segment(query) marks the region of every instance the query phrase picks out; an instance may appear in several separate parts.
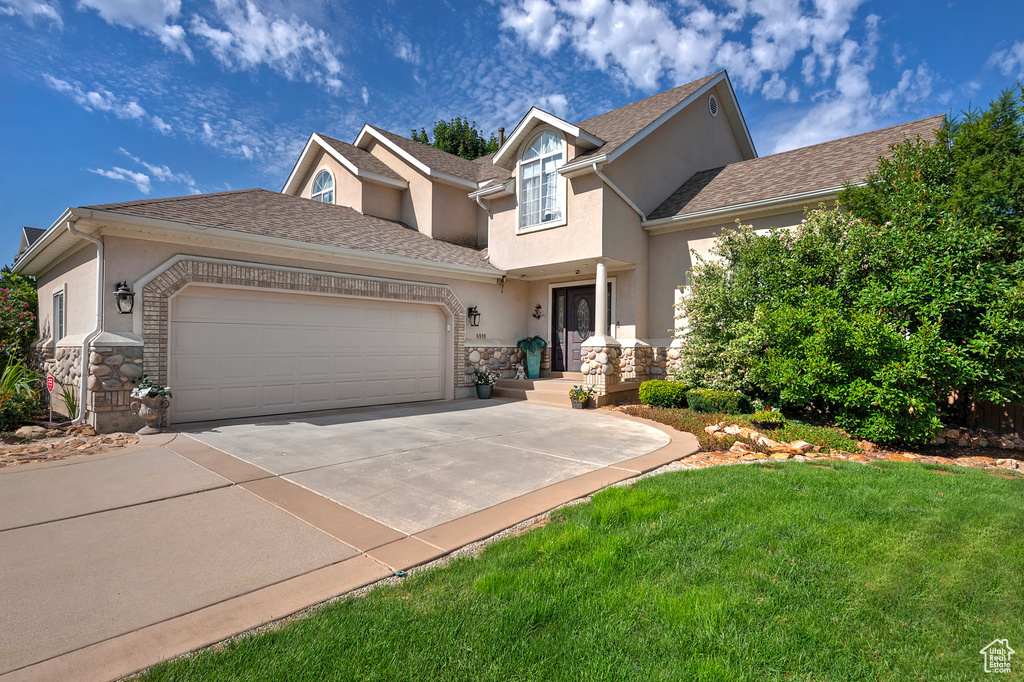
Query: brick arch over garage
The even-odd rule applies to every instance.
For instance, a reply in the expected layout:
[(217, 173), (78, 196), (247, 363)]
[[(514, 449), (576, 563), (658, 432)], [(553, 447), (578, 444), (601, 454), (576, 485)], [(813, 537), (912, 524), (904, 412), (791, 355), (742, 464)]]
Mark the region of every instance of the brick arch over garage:
[(182, 259), (171, 265), (144, 286), (142, 296), (142, 334), (144, 342), (144, 369), (155, 383), (166, 384), (168, 375), (168, 348), (169, 302), (172, 296), (190, 284), (210, 284), (294, 293), (313, 293), (365, 299), (439, 305), (447, 311), (452, 321), (451, 375), (456, 386), (466, 385), (466, 377), (458, 369), (462, 367), (465, 335), (465, 309), (448, 286), (399, 282), (340, 274), (314, 273), (279, 269), (256, 265), (241, 265)]

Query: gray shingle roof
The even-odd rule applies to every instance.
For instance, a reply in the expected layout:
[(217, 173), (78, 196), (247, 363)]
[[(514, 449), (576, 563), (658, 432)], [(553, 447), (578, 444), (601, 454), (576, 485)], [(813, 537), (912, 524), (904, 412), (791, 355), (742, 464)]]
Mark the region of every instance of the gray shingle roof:
[(848, 181), (860, 181), (874, 169), (879, 156), (890, 156), (889, 146), (920, 135), (924, 139), (933, 139), (944, 118), (943, 114), (920, 120), (759, 158), (751, 159), (696, 173), (681, 186), (647, 217), (651, 220), (684, 215), (736, 205), (837, 187)]
[(593, 156), (609, 154), (663, 114), (698, 90), (721, 73), (720, 71), (705, 77), (585, 120), (575, 124), (580, 128), (604, 141), (603, 145), (597, 149), (574, 159), (574, 162)]
[(38, 240), (47, 231), (44, 229), (35, 228), (24, 226), (23, 230), (27, 245), (30, 246)]
[(125, 215), (184, 223), (319, 245), (391, 255), (438, 263), (493, 269), (484, 259), (485, 253), (472, 248), (435, 240), (400, 223), (362, 214), (348, 207), (328, 204), (261, 189), (237, 191), (158, 199), (150, 199), (83, 207), (89, 209), (108, 211)]
[(407, 153), (426, 165), (432, 170), (440, 172), (476, 183), (481, 172), (481, 166), (471, 161), (427, 145), (412, 140), (371, 125), (369, 127), (393, 143)]
[(357, 168), (361, 170), (399, 181), (405, 180), (388, 165), (368, 152), (355, 146), (320, 133), (315, 133)]

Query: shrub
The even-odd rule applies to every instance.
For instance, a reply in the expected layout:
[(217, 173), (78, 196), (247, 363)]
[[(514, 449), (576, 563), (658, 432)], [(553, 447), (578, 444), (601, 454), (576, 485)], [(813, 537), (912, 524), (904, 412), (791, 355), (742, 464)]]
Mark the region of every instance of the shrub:
[(686, 393), (690, 389), (686, 384), (661, 380), (650, 380), (642, 383), (639, 388), (639, 400), (642, 404), (663, 407), (687, 407)]
[(33, 279), (11, 273), (7, 268), (0, 272), (0, 365), (6, 365), (15, 360), (20, 360), (27, 357), (30, 345), (35, 340), (37, 333), (37, 296)]
[(20, 427), (30, 420), (37, 406), (37, 401), (35, 395), (27, 396), (15, 390), (0, 389), (0, 431), (13, 431)]
[(692, 389), (686, 393), (686, 398), (690, 408), (698, 412), (736, 414), (741, 414), (747, 403), (746, 398), (741, 394), (736, 392), (701, 388)]
[(751, 421), (770, 427), (776, 428), (784, 425), (788, 422), (780, 412), (771, 410), (764, 409), (756, 412), (750, 417)]

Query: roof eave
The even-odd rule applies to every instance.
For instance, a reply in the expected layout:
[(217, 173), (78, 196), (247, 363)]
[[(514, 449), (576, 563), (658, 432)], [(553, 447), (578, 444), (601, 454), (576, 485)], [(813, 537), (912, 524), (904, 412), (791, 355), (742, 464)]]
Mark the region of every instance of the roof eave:
[(75, 209), (68, 207), (61, 215), (46, 231), (21, 254), (12, 267), (13, 273), (34, 275), (28, 269), (32, 262), (46, 249), (46, 245), (51, 243), (64, 233), (71, 234), (63, 229), (65, 224), (75, 216)]
[(529, 123), (534, 120), (550, 125), (568, 134), (574, 138), (577, 145), (594, 149), (603, 145), (604, 141), (575, 125), (536, 107), (532, 107), (520, 121), (495, 153), (493, 159), (494, 165), (504, 166), (523, 142), (522, 138), (531, 130)]
[(689, 213), (644, 221), (640, 225), (650, 234), (659, 234), (698, 227), (707, 222), (713, 222), (717, 219), (739, 213), (772, 213), (805, 205), (811, 201), (826, 201), (834, 199), (843, 185), (815, 190), (726, 206)]
[(418, 159), (365, 123), (356, 139), (354, 146), (364, 149), (368, 139), (371, 138), (384, 146), (421, 172), (430, 177), (449, 184), (472, 189), (478, 189), (479, 183), (431, 169), (428, 165)]

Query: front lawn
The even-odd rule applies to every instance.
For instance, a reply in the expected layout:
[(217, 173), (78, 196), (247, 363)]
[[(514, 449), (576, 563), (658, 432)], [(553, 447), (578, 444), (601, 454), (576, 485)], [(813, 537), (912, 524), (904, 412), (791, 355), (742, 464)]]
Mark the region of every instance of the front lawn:
[[(600, 493), (590, 503), (558, 510), (546, 527), (490, 545), (481, 555), (417, 574), (397, 585), (339, 602), (278, 629), (234, 641), (224, 648), (151, 669), (146, 680), (877, 680), (959, 680), (984, 678), (980, 649), (998, 637), (1020, 651), (1024, 641), (1024, 479), (1004, 480), (978, 470), (886, 463), (867, 465), (828, 461), (827, 466), (793, 463), (722, 467), (671, 473)], [(1014, 657), (1012, 679), (1021, 679), (1024, 665)]]

